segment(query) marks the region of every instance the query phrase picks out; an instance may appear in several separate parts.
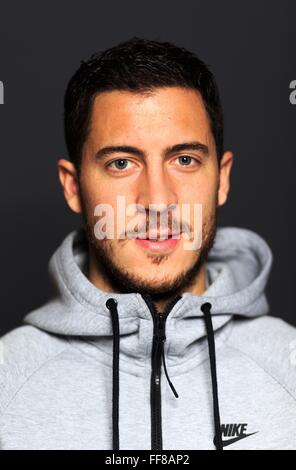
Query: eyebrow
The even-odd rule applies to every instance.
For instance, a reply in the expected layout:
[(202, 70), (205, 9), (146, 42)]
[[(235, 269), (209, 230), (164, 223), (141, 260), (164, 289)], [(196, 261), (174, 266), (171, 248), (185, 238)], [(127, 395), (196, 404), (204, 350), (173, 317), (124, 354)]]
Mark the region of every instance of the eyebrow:
[[(163, 153), (165, 157), (173, 153), (183, 151), (198, 151), (202, 152), (205, 156), (209, 156), (209, 150), (208, 146), (198, 141), (189, 142), (177, 144), (166, 148)], [(101, 148), (100, 150), (96, 152), (95, 157), (97, 159), (110, 154), (117, 153), (127, 153), (135, 155), (140, 157), (145, 158), (146, 156), (145, 152), (137, 147), (124, 145), (118, 145), (116, 146), (109, 146)]]

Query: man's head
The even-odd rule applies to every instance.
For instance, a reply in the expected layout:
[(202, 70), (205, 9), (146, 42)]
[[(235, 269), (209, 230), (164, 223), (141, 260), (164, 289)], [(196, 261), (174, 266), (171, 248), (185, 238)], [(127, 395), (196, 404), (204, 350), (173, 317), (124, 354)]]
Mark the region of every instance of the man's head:
[[(88, 62), (83, 62), (68, 84), (65, 96), (65, 135), (70, 161), (61, 159), (58, 164), (60, 178), (68, 205), (74, 212), (82, 212), (89, 241), (92, 261), (105, 279), (106, 284), (122, 291), (148, 293), (168, 296), (191, 286), (204, 263), (215, 238), (217, 207), (225, 203), (229, 189), (229, 176), (232, 163), (232, 153), (223, 151), (223, 115), (218, 91), (213, 76), (204, 63), (188, 51), (168, 43), (162, 43), (135, 38), (102, 53), (92, 56)], [(144, 233), (151, 217), (151, 204), (155, 215), (168, 214), (169, 228), (174, 229), (174, 222), (180, 219), (180, 207), (185, 204), (190, 207), (190, 217), (186, 222), (192, 232), (194, 205), (202, 207), (202, 238), (200, 248), (192, 250), (184, 250), (185, 239), (182, 234), (180, 240), (148, 243), (130, 238), (98, 240), (93, 229), (98, 219), (95, 215), (95, 207), (99, 204), (106, 204), (113, 208), (115, 232), (118, 226), (118, 196), (123, 196), (126, 206), (134, 205), (133, 220), (137, 220), (140, 232)], [(162, 232), (161, 221), (157, 218), (156, 232)]]

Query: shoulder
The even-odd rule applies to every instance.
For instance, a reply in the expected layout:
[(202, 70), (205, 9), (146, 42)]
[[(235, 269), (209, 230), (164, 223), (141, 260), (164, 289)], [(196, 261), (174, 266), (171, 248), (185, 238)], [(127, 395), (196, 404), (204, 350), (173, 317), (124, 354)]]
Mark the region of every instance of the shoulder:
[(240, 351), (247, 356), (263, 369), (286, 389), (296, 398), (296, 328), (280, 318), (268, 315), (254, 318), (244, 318), (240, 317), (233, 320), (233, 329), (227, 341), (228, 345), (233, 347)]
[(51, 334), (30, 325), (26, 325), (15, 328), (0, 338), (0, 413), (4, 410), (16, 391), (20, 388), (31, 375), (48, 360), (61, 352), (68, 346), (68, 342)]

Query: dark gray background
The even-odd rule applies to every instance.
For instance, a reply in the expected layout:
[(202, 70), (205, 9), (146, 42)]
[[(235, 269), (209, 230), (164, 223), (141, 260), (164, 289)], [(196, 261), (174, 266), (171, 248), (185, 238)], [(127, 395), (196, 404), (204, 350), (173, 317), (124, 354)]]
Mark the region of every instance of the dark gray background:
[(296, 325), (294, 296), (295, 290), (295, 226), (294, 222), (295, 140), (296, 107), (289, 103), (289, 83), (296, 78), (296, 1), (290, 1), (222, 1), (194, 1), (181, 2), (163, 1), (72, 2), (65, 1), (53, 6), (50, 2), (2, 2), (0, 17), (0, 80), (4, 82), (5, 102), (0, 108), (1, 200), (1, 309), (0, 332), (3, 333), (18, 325), (25, 314), (45, 302), (50, 292), (47, 270), (48, 260), (67, 233), (80, 223), (80, 216), (73, 215), (65, 204), (57, 176), (56, 159), (66, 155), (62, 129), (63, 95), (67, 82), (81, 61), (97, 50), (102, 50), (135, 35), (149, 39), (170, 41), (193, 50), (212, 68), (219, 84), (225, 111), (225, 131), (226, 147), (235, 153), (231, 195), (220, 215), (221, 225), (241, 226), (254, 230), (266, 239), (273, 251), (274, 261), (267, 292), (272, 314)]

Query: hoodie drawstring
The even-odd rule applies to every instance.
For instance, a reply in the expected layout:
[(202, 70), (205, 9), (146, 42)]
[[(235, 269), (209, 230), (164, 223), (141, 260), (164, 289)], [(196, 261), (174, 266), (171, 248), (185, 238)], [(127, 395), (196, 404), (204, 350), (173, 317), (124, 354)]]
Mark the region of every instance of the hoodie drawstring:
[[(113, 298), (109, 298), (106, 302), (106, 307), (110, 310), (112, 322), (113, 334), (113, 378), (112, 401), (112, 418), (113, 440), (113, 450), (120, 450), (119, 441), (119, 355), (120, 347), (119, 342), (120, 338), (119, 321), (117, 306), (117, 300)], [(214, 443), (217, 450), (223, 450), (221, 431), (218, 395), (216, 364), (215, 345), (214, 334), (210, 310), (212, 306), (209, 302), (207, 302), (201, 305), (201, 309), (204, 314), (206, 327), (210, 362), (212, 386), (215, 433)], [(162, 348), (162, 356), (165, 374), (169, 384), (169, 385), (177, 399), (178, 395), (172, 383), (169, 378), (167, 371), (164, 354), (164, 348)]]
[(217, 376), (216, 367), (215, 342), (211, 314), (210, 310), (212, 306), (210, 302), (207, 302), (201, 305), (201, 309), (204, 314), (207, 334), (209, 353), (211, 373), (212, 386), (213, 404), (214, 420), (215, 426), (215, 434), (214, 443), (216, 447), (216, 450), (223, 450), (221, 431), (220, 418), (219, 406), (218, 395)]
[(176, 398), (180, 397), (179, 396), (176, 390), (169, 377), (166, 366), (165, 359), (164, 351), (164, 347), (162, 347), (162, 357), (164, 368), (165, 374), (169, 385), (172, 391)]
[(120, 450), (119, 443), (119, 342), (120, 338), (119, 327), (119, 321), (117, 307), (117, 301), (113, 298), (109, 298), (106, 303), (106, 307), (110, 310), (111, 314), (112, 321), (113, 335), (113, 378), (112, 401), (112, 416), (113, 438), (113, 450)]

